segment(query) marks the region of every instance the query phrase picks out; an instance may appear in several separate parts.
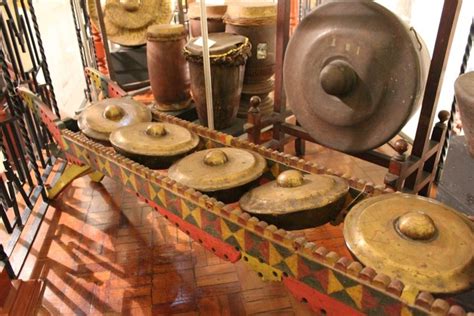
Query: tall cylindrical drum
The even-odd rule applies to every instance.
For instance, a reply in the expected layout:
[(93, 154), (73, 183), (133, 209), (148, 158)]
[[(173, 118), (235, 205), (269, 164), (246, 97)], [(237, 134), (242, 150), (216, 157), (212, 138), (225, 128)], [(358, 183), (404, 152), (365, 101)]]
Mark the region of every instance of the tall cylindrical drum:
[[(239, 35), (224, 33), (209, 33), (209, 39), (210, 47), (209, 49), (210, 57), (214, 123), (216, 129), (224, 129), (232, 125), (236, 117), (241, 95), (245, 69), (245, 64), (250, 54), (251, 47), (248, 38)], [(191, 93), (196, 105), (199, 120), (202, 124), (207, 126), (207, 112), (203, 63), (203, 58), (202, 45), (198, 39), (192, 39), (185, 47), (184, 53), (189, 63), (191, 79)]]
[[(227, 9), (227, 5), (220, 5), (206, 4), (207, 23), (208, 27), (208, 33), (225, 32), (225, 25), (223, 21), (223, 17)], [(201, 36), (201, 31), (200, 18), (201, 14), (200, 9), (200, 2), (196, 2), (190, 4), (188, 8), (188, 14), (190, 29), (190, 33), (191, 37), (197, 37)]]
[(462, 125), (465, 134), (467, 145), (468, 150), (474, 159), (474, 71), (462, 75), (456, 80), (455, 85), (455, 94), (457, 103), (460, 110)]
[(157, 108), (163, 111), (174, 111), (186, 108), (191, 105), (190, 91), (189, 93), (190, 85), (189, 70), (187, 62), (182, 53), (182, 51), (186, 43), (186, 36), (184, 26), (176, 23), (175, 25), (154, 25), (149, 27), (147, 33), (147, 62), (152, 91), (155, 99)]
[(239, 111), (239, 116), (246, 117), (248, 109), (249, 100), (251, 96), (258, 95), (262, 100), (264, 104), (271, 105), (260, 109), (263, 115), (270, 114), (272, 111), (273, 100), (267, 95), (274, 89), (274, 82), (272, 78), (275, 71), (275, 62), (276, 20), (277, 12), (275, 3), (252, 3), (236, 3), (228, 4), (227, 12), (224, 18), (226, 25), (226, 32), (237, 34), (248, 37), (252, 45), (252, 54), (247, 63), (244, 80), (242, 101)]

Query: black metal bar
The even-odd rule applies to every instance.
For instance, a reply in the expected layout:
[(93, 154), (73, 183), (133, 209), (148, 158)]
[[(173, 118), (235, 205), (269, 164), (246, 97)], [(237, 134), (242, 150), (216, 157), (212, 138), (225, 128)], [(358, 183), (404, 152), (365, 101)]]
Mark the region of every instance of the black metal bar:
[[(25, 17), (26, 24), (34, 54), (34, 58), (36, 59), (36, 65), (35, 69), (40, 63), (40, 58), (39, 58), (35, 40), (34, 39), (34, 35), (31, 28), (30, 23), (28, 23), (29, 18), (27, 13), (28, 11), (25, 5), (25, 1), (23, 0), (21, 0), (21, 4)], [(31, 57), (33, 57), (32, 54)]]
[(88, 10), (86, 6), (86, 1), (84, 0), (79, 0), (80, 4), (81, 10), (82, 11), (86, 29), (89, 33), (90, 34), (87, 34), (89, 45), (89, 49), (91, 53), (91, 60), (93, 68), (97, 68), (97, 63), (96, 65), (97, 60), (97, 56), (95, 48), (95, 45), (92, 37), (92, 29), (90, 19), (87, 13)]
[(105, 52), (106, 56), (106, 62), (109, 73), (109, 76), (112, 81), (116, 81), (116, 78), (112, 63), (110, 49), (108, 44), (108, 40), (107, 36), (106, 31), (102, 9), (100, 2), (100, 0), (94, 0), (95, 2), (96, 8), (99, 24), (99, 29), (102, 39)]
[(37, 62), (34, 57), (33, 48), (32, 48), (29, 36), (28, 31), (26, 27), (25, 17), (23, 16), (22, 15), (20, 22), (21, 27), (24, 32), (23, 33), (25, 37), (25, 42), (26, 42), (29, 55), (32, 62), (33, 70), (37, 68)]
[(6, 207), (9, 208), (13, 205), (13, 202), (11, 198), (10, 199), (10, 194), (9, 194), (5, 185), (5, 180), (3, 176), (1, 176), (0, 179), (0, 189), (2, 193), (1, 194), (2, 197)]
[[(2, 4), (5, 10), (4, 10), (6, 13), (9, 20), (14, 20), (13, 16), (9, 7), (7, 3), (2, 3)], [(14, 31), (14, 36), (19, 37), (19, 35), (18, 28), (17, 30), (16, 27), (12, 30)]]
[(11, 265), (8, 257), (4, 250), (3, 246), (4, 245), (0, 244), (0, 262), (1, 260), (4, 264), (5, 269), (7, 272), (8, 276), (12, 279), (16, 279), (16, 276), (14, 271)]
[[(11, 234), (13, 232), (13, 228), (10, 223), (9, 219), (4, 206), (3, 203), (0, 203), (0, 217), (2, 218), (3, 224), (7, 233)], [(3, 191), (4, 186), (3, 181), (2, 182), (2, 189)], [(4, 194), (2, 191), (2, 196)]]
[[(29, 136), (25, 126), (22, 119), (22, 113), (24, 109), (24, 105), (19, 103), (19, 99), (15, 94), (15, 90), (9, 74), (8, 73), (7, 66), (4, 54), (2, 48), (0, 48), (0, 60), (4, 76), (3, 75), (7, 88), (7, 97), (13, 105), (11, 109), (13, 116), (18, 118), (21, 133), (24, 139), (27, 152), (30, 159), (30, 164), (32, 165), (38, 185), (43, 187), (43, 183), (39, 169), (38, 165), (37, 165), (33, 149), (29, 141)], [(45, 198), (47, 198), (45, 189), (43, 189), (43, 193)]]
[(41, 142), (38, 135), (37, 127), (35, 123), (36, 120), (33, 119), (29, 110), (25, 110), (24, 117), (28, 127), (29, 133), (31, 137), (30, 139), (36, 148), (37, 154), (40, 161), (42, 167), (44, 168), (45, 166), (45, 162), (43, 157), (41, 153), (42, 149)]
[(15, 45), (13, 30), (14, 28), (14, 23), (12, 20), (8, 20), (7, 23), (11, 38), (12, 42), (13, 49), (15, 56), (15, 57), (18, 62), (17, 64), (19, 68), (20, 73), (19, 74), (22, 79), (25, 79), (25, 71), (21, 60), (21, 56), (17, 45)]
[[(17, 1), (13, 1), (13, 7), (15, 14), (16, 21), (17, 25), (13, 24), (14, 28), (18, 31), (16, 33), (18, 41), (22, 49), (22, 52), (26, 52), (22, 36), (23, 34), (21, 31), (21, 16), (19, 13)], [(8, 7), (7, 10), (9, 9)]]
[(14, 228), (17, 227), (23, 227), (23, 224), (20, 213), (16, 197), (16, 193), (13, 187), (13, 183), (9, 181), (8, 184), (8, 191), (10, 195), (10, 199), (13, 201), (12, 205), (15, 216), (15, 221)]
[(50, 97), (47, 99), (51, 99), (53, 109), (56, 115), (60, 118), (60, 111), (59, 111), (56, 99), (47, 62), (40, 31), (39, 27), (35, 13), (35, 9), (34, 9), (32, 0), (28, 0), (28, 4), (30, 9), (31, 17), (35, 31), (36, 37), (40, 51), (42, 68), (45, 80), (48, 86), (49, 90)]
[(7, 158), (11, 158), (11, 161), (8, 161), (15, 165), (15, 169), (17, 170), (17, 174), (19, 179), (22, 183), (26, 181), (26, 175), (27, 171), (23, 170), (22, 166), (18, 164), (19, 158), (16, 152), (16, 148), (19, 144), (16, 147), (15, 145), (10, 137), (10, 135), (9, 130), (7, 125), (9, 121), (0, 123), (0, 126), (2, 130), (2, 134), (4, 139), (1, 141), (6, 141), (6, 148), (10, 154), (10, 157), (4, 157)]
[[(290, 28), (289, 24), (290, 18), (291, 4), (291, 0), (280, 0), (277, 5), (277, 15), (276, 48), (275, 55), (276, 53), (276, 64), (275, 75), (274, 104), (274, 112), (278, 113), (280, 116), (280, 120), (273, 125), (273, 139), (281, 143), (284, 137), (284, 134), (281, 129), (281, 122), (284, 122), (284, 118), (281, 117), (283, 112), (285, 112), (286, 104), (286, 99), (283, 84), (283, 65), (286, 49), (289, 39), (289, 32)], [(280, 144), (278, 149), (280, 150), (284, 147)]]
[(25, 153), (22, 145), (23, 145), (20, 140), (16, 126), (13, 122), (11, 125), (11, 129), (15, 131), (12, 134), (14, 143), (17, 144), (17, 149), (18, 149), (21, 162), (24, 169), (26, 178), (30, 187), (34, 187), (34, 184), (29, 171), (28, 164), (25, 158)]
[[(19, 73), (18, 67), (16, 63), (18, 61), (17, 60), (13, 58), (14, 54), (14, 53), (11, 46), (12, 46), (10, 39), (9, 33), (7, 32), (7, 28), (2, 14), (0, 12), (0, 26), (2, 33), (2, 37), (5, 44), (4, 46), (5, 46), (7, 50), (7, 54), (10, 59), (9, 61), (15, 74)], [(5, 70), (4, 73), (5, 75)]]
[(20, 182), (18, 178), (13, 171), (8, 161), (4, 160), (5, 175), (6, 174), (7, 175), (7, 179), (13, 183), (20, 194), (29, 208), (33, 207), (30, 200), (28, 195), (25, 191)]
[[(450, 138), (452, 133), (453, 125), (455, 117), (455, 113), (457, 112), (457, 104), (454, 95), (451, 106), (450, 115), (449, 119), (447, 123), (447, 131), (445, 141), (444, 141), (440, 160), (440, 164), (439, 168), (443, 167), (449, 145)], [(467, 40), (463, 57), (460, 69), (460, 75), (465, 73), (466, 69), (470, 56), (472, 48), (472, 44), (474, 36), (474, 17), (471, 22), (470, 31)], [(440, 174), (439, 171), (436, 178), (439, 178)]]

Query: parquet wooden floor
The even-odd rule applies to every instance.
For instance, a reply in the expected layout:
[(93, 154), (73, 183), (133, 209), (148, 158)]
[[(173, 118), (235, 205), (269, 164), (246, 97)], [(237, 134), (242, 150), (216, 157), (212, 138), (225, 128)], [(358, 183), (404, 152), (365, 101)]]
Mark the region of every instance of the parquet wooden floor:
[[(138, 201), (134, 195), (124, 190), (122, 186), (105, 177), (101, 184), (92, 183), (86, 176), (75, 181), (51, 205), (20, 275), (22, 279), (45, 279), (46, 287), (42, 301), (43, 308), (54, 315), (275, 315), (311, 315), (312, 313), (304, 303), (297, 302), (280, 282), (264, 282), (241, 261), (235, 264), (223, 261), (196, 243), (144, 203)], [(310, 144), (307, 158), (376, 183), (381, 183), (385, 170), (355, 158), (336, 153), (320, 146)], [(314, 230), (295, 232), (332, 250), (348, 255), (340, 230), (328, 224)], [(285, 150), (290, 153), (294, 150), (290, 143)]]
[(46, 289), (42, 300), (44, 308), (54, 315), (111, 315), (118, 314), (141, 315), (252, 315), (256, 314), (289, 315), (311, 315), (310, 310), (302, 303), (297, 302), (279, 282), (264, 282), (242, 262), (231, 264), (218, 258), (172, 226), (160, 215), (110, 179), (105, 178), (102, 184), (91, 183), (86, 176), (75, 181), (53, 204), (49, 210), (20, 277), (24, 279), (33, 278), (43, 278), (46, 282)]

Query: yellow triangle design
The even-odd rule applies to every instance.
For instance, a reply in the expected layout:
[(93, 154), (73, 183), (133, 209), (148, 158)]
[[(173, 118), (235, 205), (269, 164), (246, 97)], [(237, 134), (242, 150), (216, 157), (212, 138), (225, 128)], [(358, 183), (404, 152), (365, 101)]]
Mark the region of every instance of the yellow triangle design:
[(168, 207), (167, 206), (166, 200), (166, 196), (164, 190), (160, 190), (157, 195), (158, 195), (158, 197), (160, 201), (164, 208)]
[(120, 169), (122, 181), (123, 181), (123, 184), (127, 184), (128, 180), (128, 176), (124, 171), (123, 169)]
[(181, 206), (182, 218), (185, 219), (191, 214), (191, 212), (188, 207), (186, 203), (181, 199), (180, 200)]
[(294, 276), (297, 276), (298, 274), (298, 269), (297, 265), (298, 259), (297, 255), (294, 254), (289, 257), (285, 259), (285, 262), (290, 269)]
[(191, 213), (191, 214), (195, 220), (198, 226), (199, 227), (203, 226), (201, 224), (201, 215), (200, 208), (198, 207), (194, 209)]
[(362, 285), (358, 285), (346, 289), (346, 291), (355, 303), (358, 308), (361, 309), (362, 307), (362, 300), (363, 290)]
[(344, 288), (344, 287), (334, 275), (332, 271), (329, 271), (328, 276), (328, 284), (327, 293), (330, 294), (334, 292), (338, 292), (345, 289)]
[(234, 235), (237, 241), (240, 246), (240, 247), (243, 251), (247, 250), (245, 248), (245, 242), (244, 237), (245, 239), (245, 233), (244, 229), (239, 229), (238, 231), (234, 232)]
[(221, 218), (221, 228), (223, 240), (225, 240), (233, 235), (233, 234), (229, 228), (228, 227), (225, 221)]
[(153, 200), (154, 200), (157, 195), (157, 194), (152, 184), (151, 183), (147, 184), (149, 185), (149, 189), (150, 199)]
[(75, 153), (76, 153), (78, 159), (88, 162), (86, 161), (90, 161), (84, 153), (81, 147), (80, 149), (78, 145), (77, 147), (77, 144), (73, 144)]
[[(100, 168), (102, 172), (103, 173), (107, 173), (108, 175), (112, 175), (111, 168), (110, 170), (110, 165), (109, 161), (101, 158), (98, 158), (99, 169)], [(105, 171), (107, 172), (103, 172), (103, 169), (107, 170)]]
[(403, 306), (401, 310), (401, 316), (411, 316), (413, 315), (411, 311), (405, 306)]
[(270, 266), (274, 266), (279, 263), (283, 260), (283, 258), (273, 245), (270, 242), (269, 249), (269, 264)]
[(130, 174), (129, 178), (128, 179), (132, 186), (135, 191), (137, 191), (136, 176), (134, 174)]

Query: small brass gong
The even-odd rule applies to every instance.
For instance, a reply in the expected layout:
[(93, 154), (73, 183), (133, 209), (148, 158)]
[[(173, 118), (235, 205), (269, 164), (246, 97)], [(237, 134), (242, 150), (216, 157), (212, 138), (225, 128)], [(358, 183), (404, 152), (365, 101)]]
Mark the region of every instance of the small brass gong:
[(168, 172), (168, 176), (172, 179), (190, 187), (205, 192), (210, 192), (234, 188), (248, 183), (258, 178), (262, 175), (266, 165), (265, 159), (260, 155), (256, 153), (242, 149), (232, 148), (217, 148), (199, 151), (185, 157), (172, 166)]
[(93, 103), (82, 111), (78, 120), (78, 125), (82, 132), (91, 138), (99, 141), (108, 142), (110, 133), (120, 127), (127, 126), (142, 122), (150, 122), (152, 118), (151, 111), (142, 104), (129, 98), (114, 98), (112, 99), (107, 99)]
[(286, 170), (279, 175), (275, 181), (272, 181), (253, 189), (244, 195), (240, 200), (240, 205), (242, 209), (269, 223), (285, 229), (300, 229), (318, 226), (323, 224), (336, 217), (338, 212), (342, 209), (345, 201), (345, 197), (349, 190), (349, 186), (344, 179), (335, 176), (327, 175), (304, 174), (297, 170)]
[(122, 154), (153, 169), (168, 168), (172, 163), (197, 147), (199, 143), (199, 137), (195, 134), (180, 126), (175, 124), (160, 122), (145, 122), (119, 128), (110, 134), (110, 142), (115, 149)]

